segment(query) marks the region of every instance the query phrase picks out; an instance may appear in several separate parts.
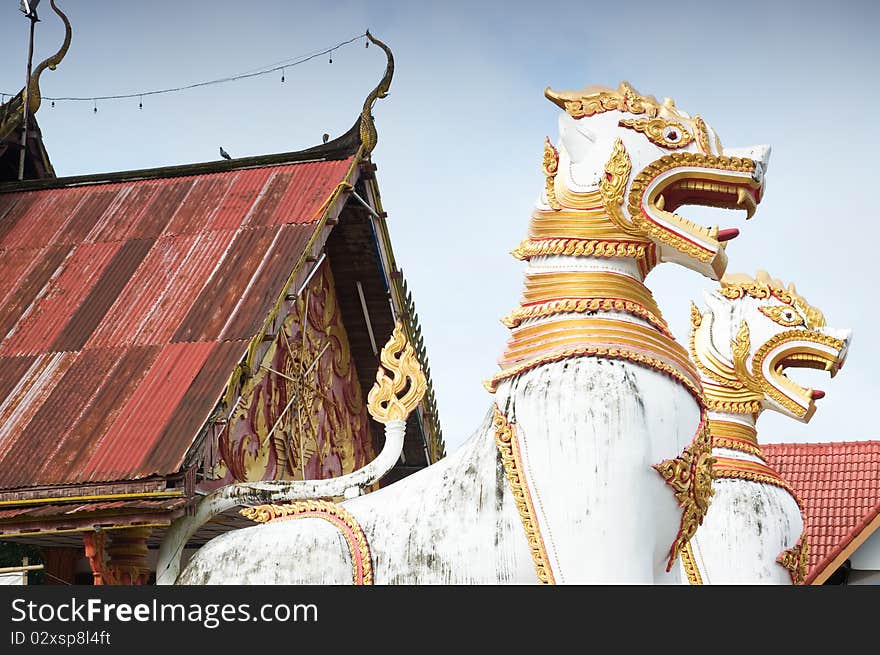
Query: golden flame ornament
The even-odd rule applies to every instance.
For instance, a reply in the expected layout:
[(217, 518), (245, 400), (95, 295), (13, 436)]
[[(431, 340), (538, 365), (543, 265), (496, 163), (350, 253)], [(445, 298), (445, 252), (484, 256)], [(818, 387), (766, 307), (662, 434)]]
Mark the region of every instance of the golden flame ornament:
[(411, 343), (407, 340), (402, 323), (398, 321), (388, 341), (380, 353), (381, 366), (377, 369), (376, 382), (367, 396), (368, 410), (374, 419), (384, 424), (396, 420), (405, 420), (422, 399), (426, 390), (427, 382)]

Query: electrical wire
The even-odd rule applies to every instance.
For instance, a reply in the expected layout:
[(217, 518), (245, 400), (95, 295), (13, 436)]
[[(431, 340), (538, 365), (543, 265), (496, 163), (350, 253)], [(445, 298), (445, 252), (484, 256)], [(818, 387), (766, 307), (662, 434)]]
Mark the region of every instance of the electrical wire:
[[(248, 72), (182, 86), (149, 91), (144, 91), (125, 94), (81, 97), (68, 96), (60, 97), (41, 96), (43, 100), (56, 101), (82, 101), (95, 103), (97, 101), (138, 98), (142, 100), (143, 97), (177, 92), (255, 77), (279, 71), (299, 65), (321, 56), (329, 54), (331, 64), (333, 51), (366, 36), (366, 31), (332, 46), (313, 53), (271, 64), (271, 68), (261, 67)], [(13, 97), (17, 94), (3, 93), (3, 96)]]

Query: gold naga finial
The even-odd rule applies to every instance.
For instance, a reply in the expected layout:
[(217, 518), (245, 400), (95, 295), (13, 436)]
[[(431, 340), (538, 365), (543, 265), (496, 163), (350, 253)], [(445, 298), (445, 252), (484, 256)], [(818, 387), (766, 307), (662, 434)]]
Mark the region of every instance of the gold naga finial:
[[(31, 116), (38, 110), (41, 104), (41, 96), (39, 86), (39, 78), (45, 69), (55, 70), (66, 54), (70, 46), (72, 32), (71, 25), (67, 17), (57, 6), (54, 0), (50, 0), (51, 7), (62, 20), (65, 27), (65, 39), (57, 52), (44, 60), (33, 70), (27, 86), (28, 112)], [(20, 125), (24, 117), (23, 106), (24, 88), (22, 91), (0, 107), (0, 139), (5, 137)]]
[(56, 5), (55, 0), (50, 0), (51, 7), (64, 23), (65, 29), (65, 38), (60, 48), (56, 53), (42, 61), (34, 70), (29, 81), (28, 96), (29, 112), (36, 112), (41, 103), (41, 97), (39, 87), (39, 78), (43, 71), (47, 68), (54, 71), (66, 54), (70, 45), (72, 32), (70, 23), (67, 17)]
[[(418, 404), (426, 392), (427, 382), (412, 345), (406, 337), (402, 323), (398, 320), (390, 337), (380, 354), (381, 366), (377, 369), (376, 382), (367, 396), (368, 409), (372, 417), (379, 422), (386, 423), (396, 420), (405, 420)], [(386, 375), (386, 370), (391, 376)]]
[(616, 89), (601, 85), (593, 85), (578, 91), (556, 91), (547, 86), (544, 93), (546, 97), (574, 118), (583, 118), (608, 111), (615, 110), (636, 114), (645, 114), (652, 118), (658, 115), (661, 105), (653, 96), (642, 96), (627, 81), (622, 81)]
[(387, 57), (386, 69), (383, 77), (373, 91), (366, 98), (362, 110), (360, 124), (360, 137), (365, 156), (370, 154), (376, 146), (378, 138), (371, 111), (373, 105), (377, 99), (386, 97), (389, 91), (394, 69), (394, 60), (390, 48), (381, 41), (377, 39), (367, 30), (366, 37), (384, 51)]

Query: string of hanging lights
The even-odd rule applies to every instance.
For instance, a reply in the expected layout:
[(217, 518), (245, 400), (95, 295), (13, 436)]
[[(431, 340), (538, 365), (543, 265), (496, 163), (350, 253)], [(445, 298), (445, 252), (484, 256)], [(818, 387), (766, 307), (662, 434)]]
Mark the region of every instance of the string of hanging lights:
[[(82, 96), (65, 96), (59, 97), (43, 96), (43, 100), (51, 101), (51, 107), (55, 107), (55, 103), (64, 101), (77, 102), (90, 102), (93, 106), (93, 114), (98, 112), (98, 101), (106, 101), (138, 98), (138, 108), (143, 109), (143, 97), (173, 93), (261, 76), (281, 71), (281, 82), (284, 83), (286, 79), (285, 75), (286, 69), (300, 65), (319, 57), (329, 54), (329, 63), (333, 64), (333, 51), (366, 37), (366, 31), (334, 45), (308, 54), (267, 65), (242, 73), (181, 86), (162, 89), (114, 95)], [(0, 93), (0, 104), (4, 103), (7, 98), (12, 98), (16, 94)], [(365, 40), (365, 47), (369, 47), (369, 40)]]

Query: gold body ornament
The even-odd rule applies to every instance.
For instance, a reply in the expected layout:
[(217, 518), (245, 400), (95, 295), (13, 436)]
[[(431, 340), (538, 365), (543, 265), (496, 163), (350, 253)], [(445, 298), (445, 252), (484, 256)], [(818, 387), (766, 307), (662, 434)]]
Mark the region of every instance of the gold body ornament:
[(514, 429), (496, 405), (493, 410), (493, 425), (496, 443), (504, 469), (526, 535), (539, 583), (552, 585), (556, 584), (536, 515), (530, 493), (525, 480), (519, 448)]
[[(709, 506), (711, 497), (714, 493), (712, 486), (716, 458), (712, 456), (711, 437), (704, 411), (702, 420), (692, 443), (677, 457), (654, 465), (655, 469), (671, 487), (683, 510), (679, 531), (671, 547), (666, 570), (671, 570), (674, 561), (685, 549), (703, 521)], [(692, 557), (692, 552), (687, 555)]]
[(305, 500), (289, 504), (279, 505), (274, 504), (257, 506), (240, 510), (241, 515), (258, 523), (263, 523), (305, 518), (319, 518), (329, 522), (340, 529), (349, 547), (352, 560), (353, 576), (353, 585), (373, 585), (373, 572), (370, 551), (366, 537), (355, 517), (340, 505), (326, 500)]

